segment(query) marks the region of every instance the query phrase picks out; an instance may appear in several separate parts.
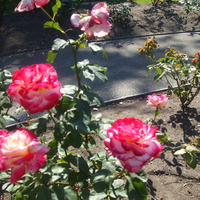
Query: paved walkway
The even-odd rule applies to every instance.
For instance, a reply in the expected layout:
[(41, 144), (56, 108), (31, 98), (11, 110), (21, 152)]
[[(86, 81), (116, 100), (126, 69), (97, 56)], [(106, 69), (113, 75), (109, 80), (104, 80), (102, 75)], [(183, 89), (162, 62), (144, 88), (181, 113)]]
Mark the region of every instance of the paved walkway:
[[(147, 78), (144, 76), (148, 71), (146, 67), (152, 61), (146, 59), (144, 55), (142, 55), (137, 51), (147, 39), (147, 37), (139, 37), (135, 38), (123, 39), (103, 42), (103, 46), (109, 58), (105, 60), (100, 52), (94, 56), (89, 48), (79, 53), (78, 60), (89, 59), (91, 63), (98, 64), (108, 68), (107, 74), (108, 78), (108, 82), (105, 84), (98, 80), (93, 82), (87, 80), (87, 82), (93, 89), (96, 92), (106, 101), (108, 101), (122, 98), (132, 96), (143, 93), (148, 93), (157, 90), (163, 89), (167, 86), (164, 81), (157, 83), (153, 81), (153, 75)], [(158, 57), (162, 56), (166, 47), (170, 46), (182, 52), (186, 52), (192, 55), (200, 48), (200, 32), (193, 33), (184, 33), (164, 35), (154, 35), (159, 44), (160, 51), (156, 52)], [(2, 69), (7, 69), (13, 72), (14, 71), (22, 67), (38, 63), (45, 63), (47, 55), (48, 49), (46, 50), (42, 50), (25, 53), (16, 54), (0, 58), (0, 65)], [(75, 84), (74, 71), (70, 69), (73, 64), (71, 52), (67, 49), (66, 49), (59, 52), (57, 57), (53, 65), (56, 69), (60, 80), (62, 84)]]
[[(86, 50), (80, 51), (78, 55), (78, 60), (81, 61), (86, 58), (90, 60), (90, 63), (98, 64), (108, 68), (107, 76), (109, 81), (105, 84), (98, 80), (93, 82), (87, 81), (94, 91), (100, 95), (105, 101), (110, 101), (120, 99), (145, 93), (149, 93), (167, 88), (167, 84), (164, 80), (157, 83), (153, 81), (153, 74), (147, 78), (145, 76), (148, 71), (146, 67), (152, 61), (146, 59), (144, 55), (142, 55), (137, 51), (147, 39), (147, 37), (139, 37), (126, 39), (114, 40), (103, 42), (103, 46), (109, 58), (105, 60), (100, 52), (94, 56), (89, 48)], [(156, 53), (158, 58), (162, 56), (166, 47), (170, 46), (182, 52), (186, 52), (192, 55), (200, 48), (200, 32), (195, 32), (193, 33), (183, 33), (163, 35), (155, 35), (155, 37), (158, 42), (160, 50)], [(7, 69), (12, 72), (22, 67), (38, 63), (46, 63), (46, 60), (48, 49), (36, 51), (16, 54), (0, 58), (0, 65), (2, 69)], [(57, 57), (53, 65), (57, 71), (59, 79), (63, 85), (68, 84), (76, 84), (74, 76), (74, 71), (70, 69), (73, 64), (71, 52), (67, 49), (65, 49), (58, 53)]]

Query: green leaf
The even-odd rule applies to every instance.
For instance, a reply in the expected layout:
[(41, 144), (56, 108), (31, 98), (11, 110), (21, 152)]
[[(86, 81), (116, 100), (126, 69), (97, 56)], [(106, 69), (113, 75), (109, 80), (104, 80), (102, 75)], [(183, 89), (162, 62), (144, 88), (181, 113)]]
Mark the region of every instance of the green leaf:
[(137, 178), (129, 177), (128, 176), (127, 182), (125, 188), (127, 191), (127, 195), (128, 193), (129, 200), (147, 200), (147, 188), (145, 183)]
[(115, 162), (106, 161), (108, 162), (104, 161), (102, 164), (102, 169), (108, 170), (111, 174), (114, 174), (116, 171), (116, 167), (114, 163)]
[(53, 41), (52, 50), (53, 52), (57, 52), (65, 48), (68, 44), (68, 42), (66, 40), (58, 38), (57, 38)]
[(92, 178), (92, 183), (96, 192), (102, 192), (106, 189), (108, 189), (110, 180), (110, 171), (106, 170), (107, 169), (103, 169), (101, 170), (100, 170), (93, 175)]
[(55, 193), (51, 195), (51, 200), (53, 199), (54, 200), (65, 200), (65, 195), (63, 186), (58, 185), (54, 185), (52, 188), (52, 189), (54, 192)]
[(142, 181), (143, 182), (147, 182), (148, 178), (146, 172), (143, 170), (138, 171), (140, 172), (134, 173), (129, 173), (130, 177), (134, 180), (136, 178)]
[(112, 184), (112, 185), (114, 188), (115, 189), (120, 188), (124, 183), (125, 182), (121, 179), (115, 179)]
[(58, 141), (62, 141), (63, 137), (67, 134), (67, 128), (66, 123), (62, 122), (58, 122), (60, 123), (56, 123), (54, 133), (54, 138)]
[(55, 107), (57, 114), (57, 115), (61, 115), (65, 113), (67, 111), (71, 109), (75, 106), (75, 102), (72, 101), (74, 100), (70, 97), (64, 96), (62, 96), (61, 100), (60, 100), (58, 105), (55, 106)]
[(111, 128), (111, 125), (113, 122), (114, 121), (109, 119), (103, 118), (99, 123), (99, 136), (102, 140), (108, 137), (106, 135), (106, 131), (110, 126)]
[(75, 123), (74, 121), (74, 126), (75, 130), (76, 130), (82, 134), (86, 135), (90, 134), (90, 131), (88, 125), (87, 125), (82, 121), (76, 121)]
[(107, 59), (108, 57), (105, 51), (101, 45), (100, 43), (89, 43), (89, 47), (91, 48), (93, 53), (95, 54), (99, 51), (102, 51), (103, 57)]
[(39, 118), (38, 121), (38, 125), (36, 131), (36, 132), (38, 136), (41, 135), (46, 132), (47, 128), (47, 119), (43, 118)]
[(88, 59), (84, 59), (84, 60), (77, 63), (77, 65), (78, 69), (84, 70), (83, 69), (89, 64), (89, 60)]
[(64, 170), (63, 164), (62, 163), (60, 164), (55, 164), (51, 166), (51, 171), (55, 174), (59, 174), (63, 172)]
[(66, 142), (70, 144), (67, 145), (71, 145), (75, 148), (80, 148), (83, 142), (83, 139), (79, 132), (75, 131), (73, 131), (69, 134), (68, 135), (66, 139)]
[(78, 46), (81, 48), (87, 48), (88, 44), (88, 42), (86, 41), (78, 40)]
[(53, 63), (57, 55), (57, 52), (51, 51), (48, 52), (47, 60), (45, 60), (49, 63)]
[(46, 173), (44, 175), (44, 172), (40, 178), (42, 182), (44, 185), (48, 184), (51, 179), (51, 175)]
[(181, 150), (177, 150), (174, 154), (175, 155), (182, 155), (186, 153), (186, 150), (184, 149), (179, 149)]
[(94, 81), (95, 77), (96, 76), (92, 73), (94, 72), (92, 72), (86, 68), (87, 69), (83, 70), (83, 76), (87, 79), (91, 79), (89, 80)]
[(75, 93), (78, 89), (79, 88), (75, 85), (65, 85), (61, 90), (61, 92), (65, 94), (66, 95), (70, 95)]
[(191, 168), (195, 169), (197, 164), (197, 160), (196, 156), (192, 153), (186, 153), (186, 162)]
[(165, 74), (165, 72), (164, 70), (162, 74), (157, 74), (154, 78), (154, 80), (158, 82)]
[(89, 172), (89, 168), (87, 163), (83, 157), (79, 155), (69, 155), (69, 158), (70, 162), (80, 170), (80, 172), (82, 172), (86, 174)]
[(101, 200), (107, 197), (107, 194), (104, 192), (97, 192), (94, 190), (93, 189), (90, 193), (89, 200)]
[(45, 22), (44, 27), (45, 28), (53, 28), (57, 30), (61, 31), (61, 30), (60, 26), (58, 22), (48, 21), (49, 22)]
[(191, 153), (200, 153), (200, 149), (199, 149), (196, 147), (192, 145), (187, 145), (186, 150), (186, 152)]
[(2, 116), (0, 116), (0, 129), (4, 129), (6, 126), (6, 122)]
[(47, 154), (48, 159), (51, 158), (56, 155), (58, 147), (58, 142), (54, 139), (52, 140), (48, 143), (48, 145), (50, 148), (50, 149)]
[(70, 171), (69, 176), (68, 178), (69, 182), (83, 182), (87, 180), (88, 179), (88, 175), (82, 172)]
[(158, 75), (162, 74), (162, 69), (161, 71), (160, 67), (154, 67), (154, 68), (156, 71)]
[(126, 190), (123, 189), (125, 188), (119, 188), (113, 191), (111, 191), (110, 196), (115, 199), (127, 198), (129, 196), (126, 194)]
[(3, 102), (2, 107), (7, 108), (11, 108), (12, 106), (12, 104), (8, 103), (4, 103)]
[(52, 7), (53, 14), (53, 18), (56, 16), (58, 11), (61, 6), (61, 4), (60, 0), (56, 0), (56, 4)]
[(93, 75), (94, 73), (96, 77), (97, 76), (101, 81), (105, 83), (108, 79), (106, 75), (107, 68), (99, 66), (100, 65), (94, 65), (90, 64), (89, 66), (88, 64), (88, 68), (93, 72)]
[(48, 188), (42, 185), (37, 186), (33, 191), (32, 189), (32, 192), (30, 194), (31, 197), (34, 197), (35, 200), (38, 200), (51, 199), (51, 195), (52, 191)]
[(75, 190), (70, 186), (66, 186), (65, 188), (64, 186), (65, 198), (67, 200), (79, 200), (79, 198)]
[(170, 135), (166, 132), (162, 133), (156, 133), (157, 139), (160, 143), (163, 143), (171, 141), (170, 140)]
[(87, 102), (88, 100), (88, 103), (96, 103), (98, 105), (104, 105), (104, 102), (102, 98), (97, 94), (92, 92), (86, 91), (85, 91), (83, 95), (83, 100), (84, 98)]

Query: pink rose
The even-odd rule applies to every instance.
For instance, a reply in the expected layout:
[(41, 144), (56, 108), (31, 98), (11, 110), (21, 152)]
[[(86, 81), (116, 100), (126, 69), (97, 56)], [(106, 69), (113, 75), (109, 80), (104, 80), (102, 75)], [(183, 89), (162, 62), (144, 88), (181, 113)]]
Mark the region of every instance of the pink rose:
[(161, 110), (162, 109), (164, 109), (168, 100), (168, 97), (164, 95), (160, 94), (161, 95), (151, 94), (153, 95), (148, 95), (147, 100), (147, 106), (156, 107)]
[(16, 11), (20, 12), (33, 10), (35, 7), (35, 5), (38, 9), (39, 8), (49, 3), (50, 0), (21, 0), (18, 5), (15, 9), (15, 13)]
[(58, 104), (59, 99), (62, 95), (60, 91), (61, 87), (61, 83), (57, 79), (57, 74), (55, 70), (52, 65), (48, 64), (35, 64), (31, 66), (27, 66), (20, 69), (14, 72), (12, 78), (12, 83), (8, 89), (8, 93), (12, 99), (21, 105), (32, 114), (39, 112), (42, 112), (51, 108)]
[(123, 167), (127, 169), (130, 173), (135, 173), (141, 170), (142, 167), (153, 157), (160, 157), (160, 151), (162, 151), (163, 147), (157, 140), (156, 133), (158, 127), (152, 127), (138, 119), (132, 118), (125, 118), (123, 119), (118, 119), (113, 123), (112, 127), (108, 128), (107, 133), (107, 137), (104, 141), (105, 146), (106, 146), (105, 150), (107, 151), (109, 155), (116, 157), (119, 159)]
[(70, 19), (72, 24), (75, 27), (79, 27), (82, 31), (86, 31), (85, 32), (90, 39), (94, 36), (98, 37), (102, 37), (106, 36), (109, 32), (111, 28), (112, 25), (107, 21), (107, 19), (109, 16), (109, 11), (105, 2), (103, 2), (96, 4), (92, 9), (91, 14), (88, 16), (77, 14), (73, 14)]
[(10, 182), (13, 183), (20, 179), (26, 172), (28, 172), (32, 173), (38, 171), (46, 162), (46, 157), (45, 153), (49, 151), (49, 147), (43, 145), (39, 145), (39, 140), (38, 142), (37, 137), (34, 133), (27, 129), (23, 128), (19, 128), (12, 133), (8, 134), (7, 130), (0, 130), (0, 171), (5, 171), (11, 168), (12, 168), (11, 179), (10, 177)]

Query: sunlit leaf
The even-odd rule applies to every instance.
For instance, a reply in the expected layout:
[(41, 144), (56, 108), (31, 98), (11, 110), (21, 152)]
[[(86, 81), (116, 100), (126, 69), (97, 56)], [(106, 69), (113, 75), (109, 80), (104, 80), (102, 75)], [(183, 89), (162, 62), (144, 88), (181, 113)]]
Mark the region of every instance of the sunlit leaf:
[(58, 22), (48, 21), (49, 22), (45, 22), (44, 27), (45, 28), (53, 28), (57, 30), (61, 31), (61, 30), (60, 26)]
[(52, 50), (52, 51), (57, 52), (60, 50), (65, 48), (68, 44), (68, 42), (66, 40), (58, 38), (57, 38), (53, 41)]
[(88, 65), (88, 67), (95, 75), (96, 76), (101, 80), (101, 81), (106, 82), (108, 79), (106, 75), (107, 68), (99, 66), (100, 65), (90, 65), (92, 64)]
[(95, 54), (99, 51), (102, 51), (103, 57), (107, 59), (108, 57), (105, 50), (103, 48), (100, 43), (89, 43), (89, 47), (91, 48), (93, 53)]
[(56, 16), (58, 11), (61, 6), (61, 4), (60, 0), (56, 0), (56, 4), (52, 7), (53, 14), (53, 18)]
[(47, 60), (45, 60), (49, 63), (53, 63), (57, 55), (57, 52), (51, 51), (48, 52)]
[(195, 169), (197, 164), (197, 160), (196, 156), (192, 153), (186, 153), (186, 162), (191, 168)]

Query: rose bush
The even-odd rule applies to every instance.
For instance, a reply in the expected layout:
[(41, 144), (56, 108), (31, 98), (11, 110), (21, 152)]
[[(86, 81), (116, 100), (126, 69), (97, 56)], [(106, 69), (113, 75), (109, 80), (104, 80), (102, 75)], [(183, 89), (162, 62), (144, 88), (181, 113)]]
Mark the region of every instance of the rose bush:
[(119, 159), (123, 167), (127, 169), (130, 172), (134, 173), (140, 171), (143, 166), (153, 157), (159, 157), (163, 147), (157, 140), (156, 133), (158, 127), (152, 127), (138, 119), (132, 118), (126, 118), (122, 119), (118, 119), (113, 123), (112, 127), (108, 128), (107, 133), (107, 137), (104, 141), (106, 148), (105, 148), (109, 155), (116, 157)]
[(73, 14), (70, 19), (72, 24), (74, 27), (78, 27), (83, 31), (84, 31), (89, 38), (92, 38), (93, 36), (98, 37), (102, 37), (106, 36), (109, 32), (111, 28), (112, 25), (110, 23), (107, 19), (109, 16), (109, 11), (105, 2), (102, 2), (97, 4), (92, 8), (91, 13), (92, 14), (85, 16), (86, 15), (77, 14)]
[(20, 12), (33, 10), (35, 7), (35, 5), (38, 9), (39, 8), (49, 3), (50, 0), (21, 0), (18, 5), (15, 9), (15, 11), (16, 11)]
[(8, 133), (8, 131), (4, 129), (0, 131), (0, 171), (5, 171), (12, 168), (12, 172), (10, 180), (11, 183), (15, 183), (18, 180), (27, 172), (33, 173), (39, 170), (46, 162), (46, 157), (45, 153), (49, 152), (49, 147), (42, 145), (40, 145), (36, 135), (34, 133), (27, 129), (23, 128), (18, 128), (20, 129), (16, 129), (13, 133)]
[(148, 95), (147, 100), (147, 106), (155, 107), (161, 110), (165, 108), (168, 100), (168, 97), (162, 94), (158, 95), (154, 94), (150, 95)]
[(35, 64), (31, 66), (24, 67), (19, 70), (15, 71), (12, 76), (12, 83), (8, 89), (8, 93), (12, 99), (21, 105), (32, 114), (39, 112), (42, 112), (51, 108), (58, 104), (59, 99), (62, 95), (60, 91), (61, 87), (61, 83), (57, 79), (57, 73), (51, 64), (45, 63), (47, 64)]

